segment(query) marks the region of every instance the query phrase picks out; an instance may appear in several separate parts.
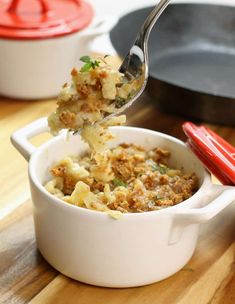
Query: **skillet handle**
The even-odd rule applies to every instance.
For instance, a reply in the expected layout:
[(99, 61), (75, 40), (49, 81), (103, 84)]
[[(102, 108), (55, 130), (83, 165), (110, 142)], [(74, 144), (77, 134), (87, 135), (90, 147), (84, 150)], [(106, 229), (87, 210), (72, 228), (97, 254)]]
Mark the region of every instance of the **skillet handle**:
[(48, 124), (47, 122), (47, 118), (45, 117), (35, 121), (19, 130), (13, 133), (11, 137), (11, 141), (13, 145), (21, 154), (28, 162), (32, 154), (36, 149), (34, 145), (29, 142), (29, 139), (33, 137), (42, 133), (49, 132)]
[(172, 226), (168, 242), (168, 245), (173, 245), (179, 242), (181, 238), (183, 232), (186, 227), (190, 225), (197, 225), (205, 222), (211, 219), (220, 213), (224, 209), (228, 206), (235, 201), (235, 187), (229, 186), (211, 185), (211, 193), (214, 193), (213, 198), (211, 202), (205, 206), (201, 208), (197, 208), (187, 209), (182, 211), (178, 211), (174, 212)]

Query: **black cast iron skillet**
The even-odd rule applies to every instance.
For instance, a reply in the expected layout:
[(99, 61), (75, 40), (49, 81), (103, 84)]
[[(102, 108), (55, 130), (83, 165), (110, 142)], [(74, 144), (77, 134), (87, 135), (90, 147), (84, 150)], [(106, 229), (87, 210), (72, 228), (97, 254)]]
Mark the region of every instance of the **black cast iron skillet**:
[[(172, 4), (165, 11), (156, 24), (151, 34), (149, 43), (150, 77), (147, 88), (148, 93), (153, 97), (163, 109), (186, 116), (211, 122), (235, 125), (235, 7), (201, 4)], [(132, 45), (140, 26), (153, 8), (148, 7), (130, 13), (122, 17), (110, 33), (111, 42), (119, 55), (124, 56)]]

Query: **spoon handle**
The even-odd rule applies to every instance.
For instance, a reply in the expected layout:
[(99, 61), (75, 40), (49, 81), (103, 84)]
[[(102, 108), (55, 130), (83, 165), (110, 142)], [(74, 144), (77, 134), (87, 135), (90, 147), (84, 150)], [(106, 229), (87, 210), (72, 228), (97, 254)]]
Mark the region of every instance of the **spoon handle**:
[(143, 72), (142, 69), (145, 61), (144, 74), (146, 80), (148, 76), (148, 39), (151, 31), (155, 23), (165, 9), (169, 5), (170, 0), (161, 0), (151, 12), (146, 19), (141, 28), (134, 43), (129, 52), (126, 56), (124, 60), (119, 69), (120, 72), (126, 75), (130, 74), (135, 77)]
[(146, 19), (141, 28), (133, 45), (125, 57), (119, 69), (120, 72), (125, 76), (127, 80), (132, 80), (135, 78), (139, 80), (139, 88), (131, 98), (120, 108), (115, 112), (115, 115), (119, 114), (125, 110), (132, 105), (135, 100), (137, 100), (144, 90), (145, 89), (148, 77), (149, 64), (148, 61), (148, 39), (151, 31), (155, 23), (168, 5), (171, 0), (161, 0), (151, 12)]
[(171, 0), (161, 0), (151, 12), (143, 24), (137, 37), (136, 41), (135, 45), (136, 44), (143, 47), (146, 48), (148, 43), (148, 39), (151, 31), (155, 23), (161, 15), (162, 13), (168, 5), (170, 1)]

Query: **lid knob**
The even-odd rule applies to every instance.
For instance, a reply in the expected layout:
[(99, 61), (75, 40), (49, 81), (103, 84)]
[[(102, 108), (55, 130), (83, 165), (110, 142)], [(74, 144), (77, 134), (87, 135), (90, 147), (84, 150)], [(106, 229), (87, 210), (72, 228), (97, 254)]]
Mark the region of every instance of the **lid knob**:
[[(20, 4), (21, 0), (12, 0), (12, 1), (7, 11), (9, 12), (7, 13), (10, 13), (17, 14), (18, 8)], [(47, 2), (48, 1), (42, 0), (38, 0), (39, 4), (40, 2), (41, 9), (40, 13), (42, 14), (46, 14), (50, 11), (49, 6)]]

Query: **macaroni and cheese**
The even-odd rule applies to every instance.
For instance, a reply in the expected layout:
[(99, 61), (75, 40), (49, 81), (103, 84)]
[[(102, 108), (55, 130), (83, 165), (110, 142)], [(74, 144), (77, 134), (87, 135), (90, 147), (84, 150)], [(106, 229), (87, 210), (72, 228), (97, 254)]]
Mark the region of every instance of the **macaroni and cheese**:
[(114, 210), (123, 213), (132, 212), (136, 213), (141, 212), (157, 210), (175, 205), (183, 201), (193, 195), (198, 188), (198, 179), (194, 173), (190, 174), (186, 174), (181, 170), (169, 167), (168, 163), (170, 155), (168, 151), (158, 148), (147, 150), (142, 147), (131, 144), (124, 143), (116, 147), (101, 154), (95, 154), (93, 158), (89, 152), (84, 157), (67, 157), (53, 166), (50, 171), (53, 177), (45, 186), (48, 191), (68, 203), (90, 209), (102, 211), (110, 211)]

